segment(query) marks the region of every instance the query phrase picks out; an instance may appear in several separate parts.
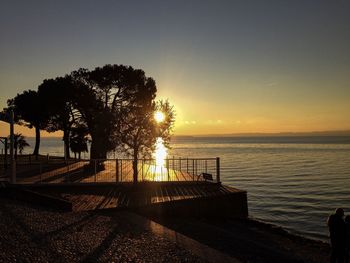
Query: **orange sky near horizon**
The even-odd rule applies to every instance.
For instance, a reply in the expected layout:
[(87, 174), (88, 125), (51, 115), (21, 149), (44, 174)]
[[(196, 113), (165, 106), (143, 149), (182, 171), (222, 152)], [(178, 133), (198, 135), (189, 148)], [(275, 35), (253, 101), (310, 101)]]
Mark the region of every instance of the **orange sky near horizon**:
[[(303, 123), (303, 120), (295, 120), (288, 122), (275, 121), (267, 120), (263, 118), (259, 119), (245, 120), (223, 120), (219, 119), (201, 120), (186, 119), (180, 112), (177, 117), (174, 129), (174, 135), (223, 135), (241, 133), (269, 133), (292, 132), (308, 132), (331, 131), (339, 131), (350, 130), (350, 126), (344, 126), (340, 119), (338, 128), (334, 120), (327, 125), (321, 122), (319, 124), (314, 118), (310, 118), (309, 123)], [(20, 133), (27, 137), (35, 137), (35, 130), (24, 127), (26, 126), (15, 125), (15, 133)], [(0, 136), (4, 137), (9, 135), (9, 124), (4, 122), (0, 121)], [(62, 137), (63, 135), (62, 131), (50, 133), (43, 130), (41, 132), (41, 137)], [(302, 125), (304, 128), (300, 128)]]

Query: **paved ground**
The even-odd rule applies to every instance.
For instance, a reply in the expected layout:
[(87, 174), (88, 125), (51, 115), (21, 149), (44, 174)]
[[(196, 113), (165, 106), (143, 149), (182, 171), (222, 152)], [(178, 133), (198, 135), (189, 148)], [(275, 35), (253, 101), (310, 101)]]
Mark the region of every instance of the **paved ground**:
[(82, 212), (60, 213), (46, 210), (7, 199), (0, 198), (0, 262), (204, 262), (188, 251), (179, 247), (174, 243), (169, 241), (131, 223), (116, 214), (111, 215)]

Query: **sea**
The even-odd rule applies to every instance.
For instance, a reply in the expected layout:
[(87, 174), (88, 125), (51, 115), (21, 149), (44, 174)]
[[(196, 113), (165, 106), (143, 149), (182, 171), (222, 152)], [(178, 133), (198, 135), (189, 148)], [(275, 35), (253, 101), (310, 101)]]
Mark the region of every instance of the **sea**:
[[(172, 140), (171, 147), (168, 151), (169, 156), (188, 158), (205, 158), (220, 157), (221, 167), (221, 179), (223, 183), (233, 187), (246, 190), (248, 195), (249, 216), (255, 219), (280, 226), (292, 233), (323, 241), (328, 241), (328, 231), (326, 223), (327, 218), (338, 207), (344, 208), (346, 214), (350, 214), (350, 136), (301, 136), (257, 137), (190, 137), (176, 137)], [(40, 154), (63, 155), (63, 141), (59, 138), (42, 138)], [(28, 138), (29, 145), (34, 146), (34, 138)], [(84, 153), (82, 157), (88, 158), (88, 154)], [(25, 152), (29, 152), (33, 149), (27, 148)], [(114, 153), (109, 155), (112, 159)]]

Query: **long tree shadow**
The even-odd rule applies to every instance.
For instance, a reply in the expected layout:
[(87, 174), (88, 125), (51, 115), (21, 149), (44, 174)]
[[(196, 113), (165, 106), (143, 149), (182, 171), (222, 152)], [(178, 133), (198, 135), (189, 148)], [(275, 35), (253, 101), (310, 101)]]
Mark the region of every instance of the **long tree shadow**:
[(86, 165), (80, 167), (73, 170), (62, 173), (61, 173), (47, 177), (41, 180), (42, 183), (59, 182), (65, 183), (80, 182), (94, 177), (96, 173), (101, 171), (104, 170), (104, 166), (98, 166), (98, 167), (95, 172), (95, 168), (90, 164), (86, 164)]
[(18, 225), (21, 230), (27, 237), (30, 241), (34, 243), (37, 248), (37, 249), (42, 250), (43, 245), (45, 244), (45, 250), (52, 258), (61, 259), (62, 257), (57, 251), (55, 247), (51, 244), (49, 240), (47, 239), (40, 238), (40, 234), (38, 234), (29, 227), (27, 225), (20, 217), (9, 208), (4, 205), (0, 203), (0, 208), (4, 213), (4, 215), (7, 215), (11, 221), (12, 221), (17, 225)]
[(41, 243), (46, 241), (46, 239), (50, 238), (57, 235), (70, 229), (79, 228), (83, 228), (83, 226), (87, 224), (93, 220), (96, 216), (94, 213), (90, 213), (85, 216), (81, 218), (81, 219), (70, 224), (65, 225), (62, 227), (52, 231), (42, 234), (36, 236), (35, 239), (36, 240)]
[(16, 169), (17, 177), (18, 180), (25, 180), (29, 181), (34, 180), (38, 177), (38, 174), (45, 172), (52, 172), (58, 169), (59, 169), (63, 168), (67, 166), (65, 163), (60, 163), (58, 164), (42, 165), (41, 167), (37, 164), (28, 165), (22, 166), (24, 165), (17, 165)]
[(92, 252), (85, 256), (85, 258), (80, 262), (86, 262), (84, 263), (93, 262), (97, 262), (104, 253), (111, 245), (112, 244), (114, 239), (117, 237), (118, 233), (120, 233), (120, 229), (118, 226), (118, 224), (115, 224), (113, 228), (110, 232), (104, 239), (100, 244), (100, 245), (95, 248)]

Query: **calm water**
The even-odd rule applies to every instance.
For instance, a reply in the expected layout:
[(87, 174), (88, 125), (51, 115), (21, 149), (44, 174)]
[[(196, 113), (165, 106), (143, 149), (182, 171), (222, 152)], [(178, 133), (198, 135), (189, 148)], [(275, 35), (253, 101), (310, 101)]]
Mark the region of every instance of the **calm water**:
[[(327, 240), (326, 217), (337, 207), (345, 207), (346, 214), (350, 212), (350, 137), (309, 137), (249, 138), (177, 138), (173, 141), (172, 148), (169, 152), (170, 155), (185, 157), (221, 157), (221, 176), (223, 183), (248, 191), (249, 212), (251, 216), (266, 222), (277, 224), (292, 232), (316, 239)], [(41, 153), (62, 154), (62, 141), (57, 139), (43, 139)]]

